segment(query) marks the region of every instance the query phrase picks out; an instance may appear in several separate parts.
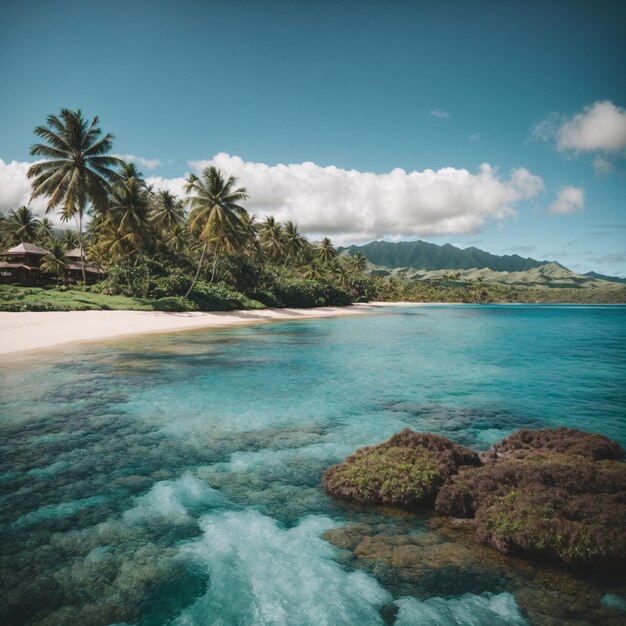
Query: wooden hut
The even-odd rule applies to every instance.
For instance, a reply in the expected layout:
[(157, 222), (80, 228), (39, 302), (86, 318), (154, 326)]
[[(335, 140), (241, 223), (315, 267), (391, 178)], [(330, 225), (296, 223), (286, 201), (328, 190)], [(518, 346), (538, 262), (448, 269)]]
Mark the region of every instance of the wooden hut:
[[(67, 252), (64, 256), (64, 258), (68, 265), (68, 278), (70, 282), (77, 282), (82, 281), (81, 249), (77, 247)], [(85, 273), (87, 284), (93, 284), (102, 277), (102, 272), (98, 267), (92, 264), (85, 262)]]
[(40, 267), (42, 258), (51, 253), (41, 247), (31, 243), (23, 242), (0, 253), (2, 260), (0, 263), (0, 283), (16, 283), (24, 285), (36, 285), (46, 283), (50, 277), (41, 271)]

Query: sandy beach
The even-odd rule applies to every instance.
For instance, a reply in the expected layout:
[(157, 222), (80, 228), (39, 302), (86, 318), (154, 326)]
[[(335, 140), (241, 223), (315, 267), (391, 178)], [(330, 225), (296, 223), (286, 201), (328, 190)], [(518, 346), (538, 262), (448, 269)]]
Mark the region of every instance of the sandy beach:
[(136, 335), (156, 333), (166, 333), (205, 328), (216, 328), (237, 325), (275, 321), (338, 316), (359, 315), (367, 312), (369, 305), (354, 305), (350, 307), (330, 307), (306, 309), (272, 309), (248, 311), (173, 313), (144, 311), (83, 311), (61, 312), (0, 312), (0, 354), (7, 355), (52, 348), (63, 345), (80, 342), (94, 342)]

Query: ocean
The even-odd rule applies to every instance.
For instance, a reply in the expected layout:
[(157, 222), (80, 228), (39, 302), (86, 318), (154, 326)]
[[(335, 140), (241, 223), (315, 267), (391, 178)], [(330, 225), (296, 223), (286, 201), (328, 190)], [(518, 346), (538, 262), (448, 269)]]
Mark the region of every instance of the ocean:
[(340, 502), (326, 495), (319, 484), (323, 471), (361, 446), (379, 443), (404, 428), (438, 433), (480, 451), (517, 429), (566, 426), (603, 433), (626, 446), (626, 306), (451, 305), (379, 308), (368, 315), (295, 321), (144, 337), (64, 349), (6, 360), (0, 367), (0, 492), (2, 624), (47, 626), (156, 625), (434, 625), (587, 624), (617, 624), (626, 617), (625, 582), (571, 572), (502, 555), (440, 525), (428, 515)]

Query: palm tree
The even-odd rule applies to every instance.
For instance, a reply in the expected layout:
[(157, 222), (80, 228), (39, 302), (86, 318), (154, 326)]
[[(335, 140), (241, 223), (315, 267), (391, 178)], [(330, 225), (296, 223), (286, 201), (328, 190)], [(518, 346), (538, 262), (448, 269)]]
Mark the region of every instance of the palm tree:
[(275, 261), (279, 261), (285, 254), (285, 245), (283, 241), (283, 233), (282, 226), (277, 222), (273, 216), (267, 216), (260, 226), (259, 235), (262, 248), (269, 258)]
[(61, 235), (60, 240), (65, 250), (68, 251), (78, 247), (79, 241), (78, 236), (76, 232), (72, 230), (66, 229)]
[(284, 225), (283, 233), (284, 245), (286, 253), (285, 264), (289, 258), (293, 260), (301, 256), (306, 246), (306, 240), (299, 232), (297, 225), (291, 221), (287, 221)]
[(306, 269), (303, 274), (305, 278), (310, 279), (317, 280), (322, 279), (324, 275), (322, 269), (316, 261), (313, 261)]
[(366, 269), (367, 265), (367, 258), (363, 254), (359, 252), (353, 258), (353, 265), (356, 270), (362, 272)]
[(141, 179), (132, 176), (124, 179), (113, 187), (109, 207), (105, 221), (105, 231), (112, 256), (136, 256), (140, 253), (149, 249), (153, 241), (153, 233), (148, 222), (150, 199), (144, 183)]
[(167, 190), (158, 190), (152, 199), (150, 217), (150, 221), (163, 231), (168, 231), (181, 224), (184, 218), (184, 201), (180, 200), (173, 194)]
[(189, 225), (190, 230), (197, 235), (203, 246), (196, 273), (185, 297), (191, 293), (200, 273), (206, 253), (210, 247), (214, 256), (211, 283), (214, 279), (219, 255), (224, 251), (234, 253), (241, 249), (245, 243), (248, 233), (242, 221), (248, 213), (239, 203), (249, 198), (244, 187), (236, 188), (236, 177), (230, 176), (226, 179), (221, 171), (211, 165), (203, 170), (200, 177), (190, 174), (184, 192), (189, 195), (190, 208)]
[(44, 217), (40, 221), (38, 226), (36, 230), (37, 237), (39, 241), (43, 244), (53, 239), (54, 228), (52, 223), (49, 219)]
[(68, 264), (64, 257), (65, 251), (61, 241), (53, 241), (49, 249), (49, 254), (42, 258), (41, 267), (40, 265), (42, 271), (50, 274), (56, 275), (58, 280), (65, 276), (68, 268)]
[(60, 206), (62, 220), (77, 219), (83, 281), (86, 282), (84, 254), (83, 219), (89, 202), (97, 209), (104, 208), (111, 183), (119, 177), (113, 168), (122, 165), (120, 160), (108, 154), (112, 148), (113, 134), (102, 135), (97, 116), (90, 123), (79, 110), (73, 111), (63, 108), (58, 115), (49, 115), (45, 126), (37, 126), (33, 132), (47, 143), (33, 144), (30, 154), (47, 159), (30, 166), (27, 177), (33, 179), (31, 199), (42, 196), (48, 196), (47, 213)]
[(333, 258), (337, 257), (337, 252), (331, 240), (326, 236), (318, 245), (317, 255), (320, 260), (324, 263), (328, 263)]
[(34, 242), (37, 238), (37, 232), (40, 225), (40, 221), (30, 209), (26, 207), (21, 207), (18, 209), (9, 211), (6, 228), (13, 243), (19, 243), (23, 241), (28, 242)]

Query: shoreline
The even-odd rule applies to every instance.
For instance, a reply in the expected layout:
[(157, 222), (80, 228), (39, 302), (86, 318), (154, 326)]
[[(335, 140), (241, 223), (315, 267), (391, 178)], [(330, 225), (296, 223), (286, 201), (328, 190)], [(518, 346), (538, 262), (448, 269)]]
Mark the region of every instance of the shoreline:
[[(368, 313), (368, 303), (344, 307), (322, 307), (306, 309), (279, 309), (243, 310), (220, 312), (193, 312), (173, 313), (167, 312), (114, 310), (104, 311), (32, 312), (0, 312), (0, 356), (21, 356), (68, 346), (128, 338), (141, 335), (166, 334), (191, 330), (214, 329), (276, 321), (362, 315)], [(371, 308), (380, 307), (382, 303), (373, 303)]]
[[(460, 306), (464, 303), (436, 302), (376, 302), (358, 303), (343, 307), (322, 307), (303, 309), (297, 308), (203, 312), (160, 312), (154, 311), (98, 310), (56, 312), (0, 312), (0, 356), (15, 357), (33, 355), (39, 352), (59, 349), (63, 347), (117, 340), (137, 336), (163, 334), (205, 329), (216, 329), (270, 322), (299, 320), (330, 317), (356, 316), (373, 313), (376, 309), (398, 307)], [(517, 305), (526, 303), (505, 303)]]

